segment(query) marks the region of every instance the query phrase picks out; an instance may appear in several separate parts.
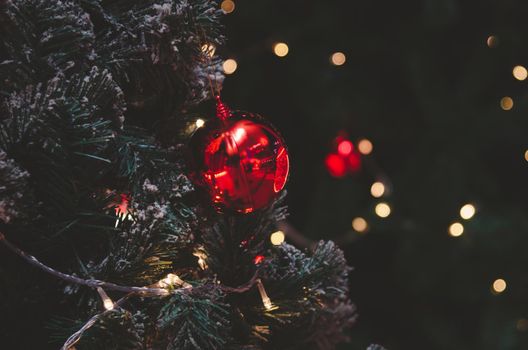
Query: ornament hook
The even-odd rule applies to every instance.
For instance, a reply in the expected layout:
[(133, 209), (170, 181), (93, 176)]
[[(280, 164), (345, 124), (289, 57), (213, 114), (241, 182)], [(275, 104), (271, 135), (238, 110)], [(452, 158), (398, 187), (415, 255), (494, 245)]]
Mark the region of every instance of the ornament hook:
[(220, 95), (216, 95), (215, 97), (216, 101), (216, 113), (218, 118), (222, 120), (225, 120), (231, 116), (231, 111), (227, 105), (223, 103), (220, 97)]

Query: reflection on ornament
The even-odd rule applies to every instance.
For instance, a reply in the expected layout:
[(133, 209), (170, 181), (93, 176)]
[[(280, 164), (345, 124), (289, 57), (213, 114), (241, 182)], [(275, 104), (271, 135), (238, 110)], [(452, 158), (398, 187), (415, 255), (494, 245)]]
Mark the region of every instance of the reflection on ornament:
[(218, 97), (217, 102), (217, 118), (209, 121), (193, 135), (189, 147), (192, 153), (191, 158), (191, 167), (193, 171), (191, 178), (195, 184), (207, 190), (214, 205), (220, 211), (227, 209), (242, 213), (249, 213), (267, 206), (273, 202), (284, 188), (288, 177), (289, 169), (289, 157), (284, 141), (275, 128), (258, 115), (236, 111), (231, 111)]

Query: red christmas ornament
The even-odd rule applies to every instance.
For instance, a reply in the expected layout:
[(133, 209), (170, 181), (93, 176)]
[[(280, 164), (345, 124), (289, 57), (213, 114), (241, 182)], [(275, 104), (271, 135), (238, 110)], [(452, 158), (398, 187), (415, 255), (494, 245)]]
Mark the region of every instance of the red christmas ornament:
[(261, 117), (255, 114), (230, 110), (217, 96), (217, 118), (209, 121), (193, 135), (189, 146), (192, 153), (193, 173), (191, 177), (194, 183), (207, 189), (213, 203), (218, 210), (231, 210), (242, 213), (249, 213), (267, 206), (275, 199), (283, 189), (287, 180), (289, 171), (289, 162), (288, 153), (284, 141), (275, 128)]

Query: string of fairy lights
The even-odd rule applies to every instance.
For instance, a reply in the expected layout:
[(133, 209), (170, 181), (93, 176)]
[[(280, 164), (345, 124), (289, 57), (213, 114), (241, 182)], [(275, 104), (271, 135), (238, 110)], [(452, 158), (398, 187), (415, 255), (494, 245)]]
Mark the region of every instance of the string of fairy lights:
[[(373, 198), (380, 201), (374, 205), (374, 214), (381, 219), (386, 219), (391, 215), (392, 211), (391, 205), (387, 199), (391, 192), (389, 187), (385, 181), (377, 180), (371, 184), (370, 193)], [(473, 203), (465, 203), (460, 207), (458, 219), (453, 220), (447, 229), (447, 234), (453, 238), (460, 238), (465, 232), (464, 223), (474, 218), (477, 212), (477, 206)], [(370, 227), (369, 223), (365, 217), (357, 216), (352, 219), (352, 229), (359, 234), (364, 234), (368, 232)], [(289, 54), (290, 50), (288, 43), (280, 41), (273, 44), (271, 48), (273, 53), (280, 58), (284, 58)], [(371, 141), (367, 139), (362, 139), (357, 142), (357, 151), (364, 156), (370, 155), (373, 150), (373, 145)], [(231, 75), (235, 73), (239, 65), (235, 58), (231, 57), (224, 60), (222, 66), (223, 70), (226, 75)], [(495, 295), (503, 293), (507, 287), (507, 282), (502, 278), (497, 278), (491, 283), (490, 290)], [(331, 54), (329, 58), (329, 64), (336, 66), (343, 66), (346, 62), (346, 56), (344, 52), (336, 51)], [(513, 78), (519, 81), (525, 81), (528, 77), (528, 72), (527, 68), (521, 65), (515, 65), (512, 69)], [(510, 96), (504, 96), (499, 100), (499, 105), (502, 110), (509, 111), (514, 108), (514, 99)], [(232, 14), (235, 10), (236, 6), (234, 0), (223, 0), (220, 6), (225, 14)], [(283, 243), (285, 239), (285, 235), (283, 231), (278, 231), (271, 234), (270, 237), (272, 244), (279, 245)], [(498, 35), (489, 35), (486, 40), (486, 44), (489, 49), (496, 49), (499, 45), (500, 41)], [(528, 320), (520, 319), (517, 328), (521, 328), (528, 331)], [(195, 122), (197, 127), (203, 126), (203, 120), (199, 119)], [(214, 48), (206, 45), (204, 51), (214, 52)], [(525, 161), (528, 161), (528, 149), (524, 154)]]

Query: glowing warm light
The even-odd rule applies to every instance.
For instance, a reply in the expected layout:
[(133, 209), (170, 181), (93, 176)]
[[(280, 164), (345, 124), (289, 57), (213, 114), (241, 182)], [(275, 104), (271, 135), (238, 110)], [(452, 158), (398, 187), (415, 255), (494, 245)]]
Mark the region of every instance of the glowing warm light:
[(500, 105), (503, 110), (507, 111), (512, 109), (514, 104), (513, 100), (511, 97), (505, 96), (507, 97), (503, 97), (500, 101)]
[(389, 216), (391, 212), (391, 208), (390, 207), (387, 203), (383, 202), (382, 203), (378, 203), (375, 208), (375, 212), (379, 217), (384, 218), (388, 217)]
[(341, 141), (338, 146), (338, 151), (340, 155), (346, 156), (348, 155), (352, 152), (353, 148), (353, 143), (347, 140), (343, 140), (345, 141)]
[(343, 65), (346, 61), (346, 57), (344, 53), (340, 52), (336, 52), (332, 54), (330, 60), (333, 65), (339, 66)]
[(488, 47), (490, 48), (494, 48), (498, 46), (499, 41), (497, 36), (492, 35), (488, 37), (486, 42)]
[(262, 283), (261, 279), (257, 279), (256, 282), (259, 293), (261, 297), (262, 302), (264, 306), (267, 311), (271, 311), (279, 308), (273, 304), (268, 296)]
[(528, 161), (528, 150), (526, 150), (524, 156), (526, 161)]
[(372, 152), (373, 148), (373, 146), (371, 142), (367, 139), (363, 139), (358, 142), (358, 149), (361, 154), (366, 155), (370, 154)]
[(360, 217), (357, 217), (353, 219), (352, 224), (353, 229), (357, 232), (361, 233), (366, 231), (368, 227), (368, 223), (367, 222), (364, 218)]
[(203, 53), (210, 57), (213, 57), (216, 49), (216, 46), (213, 44), (205, 44), (203, 45), (202, 45), (201, 49)]
[(192, 285), (184, 281), (178, 276), (174, 274), (170, 273), (158, 283), (162, 287), (175, 287), (173, 286), (179, 287), (186, 288), (190, 288), (193, 286)]
[(278, 42), (280, 43), (276, 43), (273, 47), (273, 50), (276, 56), (280, 57), (284, 57), (288, 54), (289, 50), (289, 48), (287, 44), (282, 42)]
[(198, 258), (198, 262), (197, 260), (199, 266), (202, 270), (206, 270), (208, 268), (207, 261), (206, 263), (207, 256), (204, 251), (200, 250), (202, 249), (198, 249), (193, 252), (193, 255)]
[(454, 237), (458, 237), (462, 235), (464, 231), (464, 228), (462, 224), (458, 222), (455, 222), (449, 226), (449, 230), (448, 231), (450, 235)]
[(97, 291), (103, 302), (103, 305), (106, 310), (112, 310), (114, 307), (114, 303), (111, 299), (101, 287), (97, 287)]
[(232, 74), (236, 71), (237, 67), (237, 63), (236, 60), (232, 59), (228, 59), (223, 62), (223, 69), (226, 74)]
[(466, 219), (466, 220), (470, 219), (474, 216), (476, 212), (476, 208), (471, 204), (465, 204), (460, 210), (460, 214), (461, 218)]
[(234, 1), (230, 0), (224, 0), (223, 2), (222, 0), (221, 7), (222, 11), (227, 14), (232, 13), (235, 9), (235, 5)]
[(206, 122), (202, 119), (197, 119), (196, 122), (196, 127), (199, 128), (203, 127), (205, 123)]
[(526, 68), (524, 66), (518, 65), (513, 68), (513, 75), (516, 79), (521, 81), (525, 80), (528, 76), (528, 72)]
[(281, 231), (280, 230), (271, 234), (270, 239), (270, 240), (273, 245), (280, 245), (284, 242), (285, 238), (285, 234)]
[(373, 183), (370, 190), (373, 197), (378, 198), (382, 196), (385, 192), (385, 187), (383, 183), (381, 182), (377, 182)]
[(496, 279), (493, 283), (492, 288), (493, 292), (497, 294), (501, 293), (505, 291), (507, 286), (506, 281), (503, 279)]

